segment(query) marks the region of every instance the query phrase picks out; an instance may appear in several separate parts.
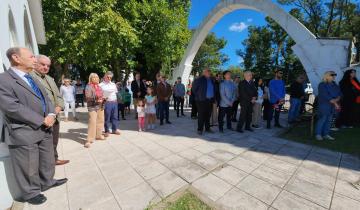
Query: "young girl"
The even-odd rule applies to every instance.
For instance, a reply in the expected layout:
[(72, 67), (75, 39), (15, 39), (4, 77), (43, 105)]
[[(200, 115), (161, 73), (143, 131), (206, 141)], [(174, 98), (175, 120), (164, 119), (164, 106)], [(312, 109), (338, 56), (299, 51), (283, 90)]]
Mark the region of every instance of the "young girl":
[(143, 100), (139, 100), (137, 106), (138, 120), (139, 132), (145, 131), (145, 105)]
[(145, 110), (147, 121), (147, 128), (149, 129), (153, 129), (155, 128), (156, 110), (155, 105), (157, 102), (156, 96), (153, 96), (153, 93), (154, 91), (152, 87), (148, 87), (147, 90), (147, 95), (145, 96), (146, 106)]

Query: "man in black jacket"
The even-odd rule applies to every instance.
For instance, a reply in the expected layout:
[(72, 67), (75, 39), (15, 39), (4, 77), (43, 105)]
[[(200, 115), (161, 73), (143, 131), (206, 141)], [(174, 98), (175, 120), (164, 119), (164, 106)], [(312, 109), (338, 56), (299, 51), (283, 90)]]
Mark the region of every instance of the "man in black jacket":
[(294, 123), (292, 122), (296, 121), (300, 114), (300, 112), (302, 100), (303, 99), (305, 95), (304, 86), (303, 84), (305, 80), (305, 76), (301, 75), (291, 84), (290, 89), (290, 109), (288, 115), (288, 122), (290, 123)]
[(212, 108), (212, 104), (214, 103), (215, 97), (215, 87), (214, 82), (211, 78), (211, 73), (209, 69), (204, 69), (203, 72), (202, 76), (201, 76), (194, 81), (192, 88), (194, 95), (197, 107), (198, 107), (198, 135), (202, 135), (204, 127), (205, 125), (205, 131), (208, 132), (213, 133), (210, 129), (210, 120)]
[(137, 113), (136, 108), (137, 110), (137, 104), (140, 99), (144, 99), (144, 98), (146, 94), (146, 88), (144, 83), (141, 79), (141, 76), (139, 72), (135, 74), (135, 79), (131, 84), (131, 90), (133, 94), (133, 102), (136, 115), (135, 119), (136, 118), (137, 120)]
[(256, 100), (257, 96), (257, 90), (253, 81), (252, 80), (252, 72), (248, 71), (244, 71), (244, 80), (239, 83), (238, 89), (240, 105), (241, 106), (240, 117), (239, 121), (237, 125), (237, 131), (241, 133), (243, 133), (243, 126), (245, 122), (245, 130), (252, 131), (254, 130), (250, 127), (252, 118), (253, 105)]

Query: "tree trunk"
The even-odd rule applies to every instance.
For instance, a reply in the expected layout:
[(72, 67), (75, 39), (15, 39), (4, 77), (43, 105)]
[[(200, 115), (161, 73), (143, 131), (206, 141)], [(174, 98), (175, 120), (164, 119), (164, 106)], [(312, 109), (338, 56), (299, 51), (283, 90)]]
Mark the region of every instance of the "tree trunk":
[(331, 27), (334, 16), (334, 10), (335, 4), (335, 0), (333, 0), (331, 5), (329, 17), (327, 24), (325, 35), (326, 38), (330, 32)]

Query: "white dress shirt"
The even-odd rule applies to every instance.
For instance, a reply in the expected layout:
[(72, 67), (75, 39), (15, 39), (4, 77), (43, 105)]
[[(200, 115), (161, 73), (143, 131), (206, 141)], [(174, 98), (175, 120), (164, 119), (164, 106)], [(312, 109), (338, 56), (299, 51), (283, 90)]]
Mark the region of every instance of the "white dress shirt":
[(29, 85), (30, 88), (31, 86), (31, 85), (28, 80), (25, 76), (25, 75), (29, 74), (13, 67), (10, 68), (23, 80)]
[(106, 81), (102, 82), (98, 85), (102, 88), (104, 96), (106, 99), (107, 97), (107, 101), (117, 101), (117, 95), (116, 95), (118, 91), (117, 88), (116, 84), (110, 81), (111, 82), (104, 82)]

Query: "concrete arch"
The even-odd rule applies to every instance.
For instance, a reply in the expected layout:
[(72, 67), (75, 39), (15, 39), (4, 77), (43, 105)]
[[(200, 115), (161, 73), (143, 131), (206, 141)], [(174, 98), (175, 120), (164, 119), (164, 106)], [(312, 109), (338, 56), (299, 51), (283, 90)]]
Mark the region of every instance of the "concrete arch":
[(24, 7), (23, 19), (24, 27), (24, 37), (25, 47), (29, 48), (34, 54), (34, 49), (36, 49), (35, 45), (34, 47), (35, 39), (34, 41), (35, 36), (33, 31), (31, 27), (31, 23), (30, 22), (31, 18), (29, 14), (28, 8), (25, 5)]
[[(272, 18), (283, 28), (296, 43), (293, 47), (294, 53), (298, 56), (304, 67), (312, 84), (316, 92), (316, 87), (324, 71), (331, 69), (337, 71), (346, 66), (347, 66), (347, 62), (349, 42), (345, 40), (321, 40), (317, 38), (301, 23), (295, 18), (289, 14), (270, 0), (222, 0), (207, 16), (200, 25), (194, 34), (178, 67), (173, 73), (173, 80), (178, 77), (182, 77), (182, 81), (187, 81), (191, 73), (193, 60), (197, 52), (207, 35), (213, 27), (223, 16), (236, 10), (247, 9), (258, 11)], [(338, 54), (336, 59), (332, 58), (335, 50)], [(330, 55), (329, 50), (334, 52)]]

